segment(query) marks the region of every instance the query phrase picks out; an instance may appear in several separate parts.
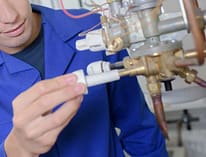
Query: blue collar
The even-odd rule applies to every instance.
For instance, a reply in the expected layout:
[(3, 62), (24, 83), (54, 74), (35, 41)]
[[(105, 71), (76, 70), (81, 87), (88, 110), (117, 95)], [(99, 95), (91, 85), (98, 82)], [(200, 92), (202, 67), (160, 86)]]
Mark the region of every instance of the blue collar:
[(0, 65), (4, 63), (6, 63), (6, 66), (10, 74), (11, 74), (22, 71), (33, 69), (30, 65), (25, 63), (10, 55), (5, 53), (5, 52), (0, 51), (1, 52), (0, 55)]

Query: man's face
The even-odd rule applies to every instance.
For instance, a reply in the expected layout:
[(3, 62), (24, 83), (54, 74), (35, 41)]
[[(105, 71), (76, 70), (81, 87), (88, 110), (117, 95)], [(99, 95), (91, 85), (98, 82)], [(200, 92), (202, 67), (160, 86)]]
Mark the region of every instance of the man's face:
[(17, 51), (22, 49), (27, 43), (29, 41), (32, 36), (32, 34), (34, 23), (32, 20), (32, 12), (31, 7), (28, 0), (0, 0), (0, 11), (1, 9), (0, 16), (0, 50), (6, 51), (8, 53), (14, 53), (11, 51)]

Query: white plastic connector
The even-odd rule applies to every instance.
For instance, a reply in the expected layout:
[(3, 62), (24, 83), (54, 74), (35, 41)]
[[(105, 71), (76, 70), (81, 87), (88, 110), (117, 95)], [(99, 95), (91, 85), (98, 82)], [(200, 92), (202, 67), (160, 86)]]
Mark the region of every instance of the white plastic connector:
[(86, 38), (85, 39), (77, 40), (76, 43), (76, 48), (81, 51), (84, 50), (88, 50), (96, 52), (97, 51), (105, 50), (105, 45), (102, 38), (102, 34), (101, 29), (96, 30), (92, 31), (91, 31), (86, 34)]
[(87, 71), (88, 75), (97, 74), (99, 73), (111, 71), (110, 67), (110, 63), (109, 62), (99, 61), (95, 61), (97, 62), (90, 63), (87, 67)]
[[(84, 75), (84, 71), (82, 70), (78, 70), (74, 72), (73, 73), (77, 75), (78, 79), (78, 82), (82, 83), (86, 85), (86, 87), (89, 87), (102, 84), (114, 81), (121, 79), (120, 78), (118, 70), (107, 71), (107, 72), (91, 75), (86, 76)], [(88, 93), (88, 89), (85, 93), (86, 94)]]

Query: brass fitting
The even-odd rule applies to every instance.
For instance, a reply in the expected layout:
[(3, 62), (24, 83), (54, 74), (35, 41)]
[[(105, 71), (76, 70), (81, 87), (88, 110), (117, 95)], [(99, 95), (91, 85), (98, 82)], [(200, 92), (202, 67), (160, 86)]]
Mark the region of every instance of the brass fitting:
[(127, 70), (128, 69), (135, 66), (136, 67), (137, 67), (141, 64), (142, 65), (144, 64), (142, 63), (140, 58), (135, 58), (125, 57), (123, 61), (124, 66)]
[(130, 76), (143, 75), (145, 71), (145, 67), (143, 66), (139, 66), (141, 67), (132, 68), (120, 71), (119, 70), (119, 74), (122, 78), (122, 76)]
[(117, 37), (119, 38), (116, 38), (111, 41), (109, 41), (108, 47), (108, 51), (112, 52), (116, 52), (121, 50), (123, 47), (123, 41), (121, 37)]
[(103, 15), (103, 16), (100, 17), (101, 24), (104, 24), (108, 22), (107, 17)]
[(191, 70), (188, 68), (186, 68), (182, 70), (179, 74), (179, 76), (185, 79), (185, 82), (189, 83), (189, 84), (193, 82), (194, 82), (197, 76), (197, 71), (193, 69)]
[(174, 52), (174, 56), (180, 58), (181, 58), (185, 57), (185, 54), (182, 49), (179, 50)]
[(138, 75), (142, 75), (146, 76), (155, 75), (159, 73), (159, 63), (153, 58), (157, 58), (159, 57), (147, 56), (141, 56), (143, 57), (134, 58), (130, 58), (128, 57), (123, 60), (124, 67), (127, 69), (132, 69), (137, 68), (139, 73), (138, 74)]
[(161, 93), (161, 85), (159, 81), (157, 80), (159, 80), (157, 76), (149, 76), (151, 77), (147, 77), (147, 87), (150, 94), (152, 96), (160, 95)]

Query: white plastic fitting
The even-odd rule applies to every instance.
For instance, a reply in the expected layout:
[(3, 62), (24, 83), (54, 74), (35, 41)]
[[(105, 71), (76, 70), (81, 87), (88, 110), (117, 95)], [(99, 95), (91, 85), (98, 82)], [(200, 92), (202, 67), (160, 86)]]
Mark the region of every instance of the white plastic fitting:
[(101, 29), (96, 30), (92, 31), (91, 31), (86, 34), (86, 38), (85, 39), (77, 40), (76, 43), (76, 48), (81, 51), (84, 50), (88, 50), (96, 52), (97, 51), (105, 50), (105, 45), (102, 38), (102, 34)]
[[(93, 86), (102, 84), (114, 81), (121, 79), (120, 78), (118, 70), (114, 70), (105, 72), (92, 75), (85, 76), (83, 70), (79, 70), (72, 72), (77, 75), (78, 79), (78, 82), (81, 83), (85, 84), (87, 88), (88, 87), (92, 87)], [(88, 89), (85, 93), (86, 94), (88, 93)]]
[(109, 62), (101, 61), (95, 61), (97, 62), (90, 63), (87, 67), (87, 71), (88, 75), (97, 74), (99, 73), (111, 71), (110, 67), (110, 63)]

